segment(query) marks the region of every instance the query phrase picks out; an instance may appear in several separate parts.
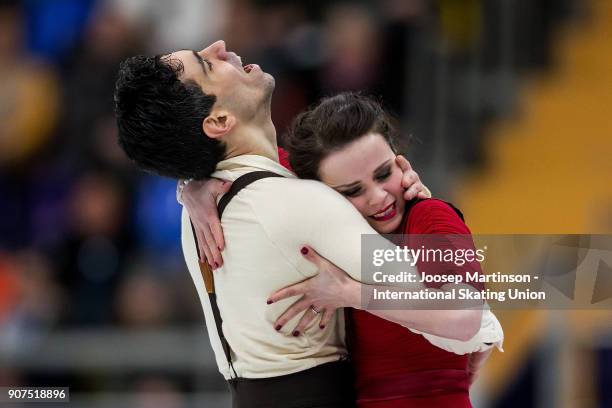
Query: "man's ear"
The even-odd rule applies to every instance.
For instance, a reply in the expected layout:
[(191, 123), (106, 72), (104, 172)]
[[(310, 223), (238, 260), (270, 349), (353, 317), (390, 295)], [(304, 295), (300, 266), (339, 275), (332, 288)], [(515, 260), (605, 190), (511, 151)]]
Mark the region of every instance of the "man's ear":
[(224, 136), (232, 130), (236, 123), (236, 118), (231, 114), (227, 112), (214, 112), (204, 119), (202, 126), (204, 132), (207, 136), (211, 138), (216, 139), (220, 138)]

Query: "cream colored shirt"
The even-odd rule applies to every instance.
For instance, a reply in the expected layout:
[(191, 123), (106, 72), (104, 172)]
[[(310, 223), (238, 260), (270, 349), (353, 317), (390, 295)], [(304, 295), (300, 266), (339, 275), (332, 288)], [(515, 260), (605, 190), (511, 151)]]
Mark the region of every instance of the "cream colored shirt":
[[(308, 369), (324, 363), (338, 360), (346, 354), (343, 313), (337, 312), (332, 321), (321, 331), (316, 320), (298, 337), (291, 336), (290, 331), (296, 326), (299, 316), (284, 326), (280, 332), (275, 331), (273, 323), (296, 299), (289, 299), (270, 305), (266, 305), (266, 299), (273, 291), (313, 276), (317, 272), (315, 266), (304, 259), (300, 252), (302, 245), (307, 244), (357, 280), (361, 280), (360, 261), (361, 235), (376, 233), (348, 200), (324, 184), (316, 181), (299, 179), (277, 162), (261, 156), (245, 155), (221, 161), (212, 177), (232, 181), (251, 171), (266, 170), (285, 176), (285, 178), (266, 178), (249, 185), (235, 196), (227, 207), (221, 220), (226, 244), (223, 253), (224, 265), (214, 272), (217, 301), (223, 322), (223, 331), (233, 351), (233, 364), (238, 376), (246, 378), (274, 377)], [(211, 342), (219, 369), (226, 379), (230, 377), (230, 371), (217, 334), (210, 304), (199, 268), (194, 240), (187, 211), (182, 212), (182, 241), (184, 256), (201, 301)], [(489, 311), (497, 326), (483, 315), (483, 326), (491, 329), (495, 339), (487, 332), (473, 342), (460, 342), (426, 334), (424, 336), (435, 345), (460, 354), (480, 350), (484, 341), (494, 342), (502, 338), (501, 326)]]

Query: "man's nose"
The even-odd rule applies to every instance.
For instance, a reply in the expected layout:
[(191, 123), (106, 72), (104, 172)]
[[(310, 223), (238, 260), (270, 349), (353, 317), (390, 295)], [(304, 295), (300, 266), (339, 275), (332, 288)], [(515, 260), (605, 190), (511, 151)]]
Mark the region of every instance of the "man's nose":
[(201, 51), (201, 55), (209, 57), (215, 57), (219, 59), (226, 60), (226, 46), (225, 41), (219, 40), (210, 45)]

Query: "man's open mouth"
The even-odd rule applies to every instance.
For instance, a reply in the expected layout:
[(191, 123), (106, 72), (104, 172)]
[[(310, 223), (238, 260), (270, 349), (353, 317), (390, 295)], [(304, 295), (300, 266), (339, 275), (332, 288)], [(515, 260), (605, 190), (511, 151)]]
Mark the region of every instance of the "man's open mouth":
[(260, 67), (256, 64), (248, 64), (243, 67), (243, 70), (248, 74), (249, 74), (254, 70), (258, 69)]

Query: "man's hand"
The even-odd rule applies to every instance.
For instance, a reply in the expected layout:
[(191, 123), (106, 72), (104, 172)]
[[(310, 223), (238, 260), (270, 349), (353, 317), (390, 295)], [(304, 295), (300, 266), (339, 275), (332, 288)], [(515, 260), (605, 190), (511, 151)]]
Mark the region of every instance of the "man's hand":
[(354, 280), (342, 270), (321, 256), (312, 248), (304, 246), (301, 251), (304, 257), (318, 267), (318, 274), (313, 277), (299, 283), (286, 287), (275, 292), (267, 299), (269, 304), (291, 297), (303, 295), (276, 320), (275, 325), (276, 330), (280, 330), (291, 319), (302, 312), (302, 317), (292, 333), (295, 337), (302, 333), (315, 318), (321, 318), (319, 325), (322, 330), (329, 323), (337, 308), (350, 306), (350, 299), (355, 297), (359, 298), (360, 294), (359, 290), (360, 284)]
[(409, 201), (415, 198), (431, 198), (431, 192), (427, 188), (420, 180), (419, 176), (412, 168), (407, 159), (400, 155), (396, 156), (396, 162), (402, 171), (403, 172), (402, 183), (402, 187), (407, 190), (404, 193), (404, 200)]
[(183, 203), (189, 214), (195, 229), (201, 261), (207, 261), (213, 270), (219, 267), (224, 263), (220, 252), (224, 250), (224, 238), (220, 220), (218, 216), (217, 201), (218, 196), (227, 192), (231, 186), (230, 182), (214, 179), (199, 180), (193, 180), (184, 187), (182, 195)]

